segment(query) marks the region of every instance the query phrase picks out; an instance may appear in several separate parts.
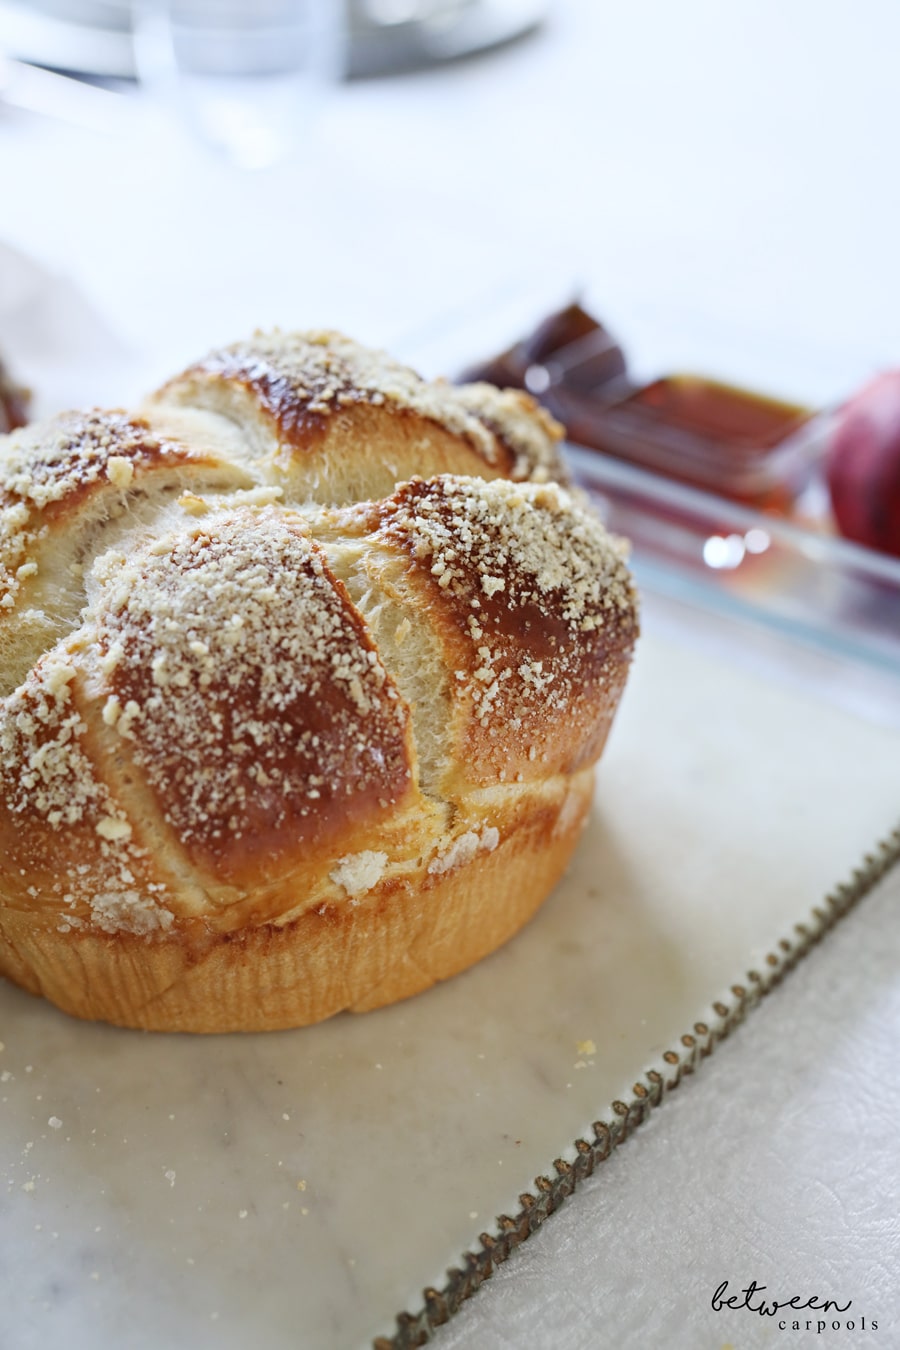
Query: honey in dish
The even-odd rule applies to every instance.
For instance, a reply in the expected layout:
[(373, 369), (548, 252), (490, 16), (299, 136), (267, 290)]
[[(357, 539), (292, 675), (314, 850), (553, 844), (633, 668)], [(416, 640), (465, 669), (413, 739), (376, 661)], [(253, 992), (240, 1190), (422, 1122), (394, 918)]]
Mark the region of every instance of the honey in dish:
[(799, 487), (798, 458), (793, 453), (813, 415), (810, 409), (695, 374), (672, 374), (641, 385), (630, 379), (622, 351), (610, 333), (579, 306), (571, 305), (544, 320), (531, 335), (467, 377), (492, 379), (528, 388), (565, 424), (570, 440), (703, 490), (770, 511), (788, 514)]
[(645, 412), (653, 419), (716, 441), (724, 452), (737, 450), (763, 457), (778, 447), (807, 421), (812, 414), (805, 408), (694, 375), (678, 375), (658, 379), (631, 394), (622, 404)]

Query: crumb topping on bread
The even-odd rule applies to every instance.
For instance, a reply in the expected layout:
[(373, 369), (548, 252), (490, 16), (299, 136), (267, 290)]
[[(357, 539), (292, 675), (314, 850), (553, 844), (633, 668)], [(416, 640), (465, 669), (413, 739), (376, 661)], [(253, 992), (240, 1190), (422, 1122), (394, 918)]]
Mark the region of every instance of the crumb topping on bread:
[(2, 459), (2, 496), (4, 507), (12, 507), (17, 499), (42, 510), (103, 477), (127, 487), (132, 479), (135, 459), (156, 457), (170, 449), (152, 431), (145, 420), (132, 418), (122, 412), (66, 413), (49, 424), (43, 423), (18, 433), (5, 443)]
[(108, 552), (94, 566), (102, 597), (98, 613), (98, 645), (109, 692), (102, 716), (126, 743), (162, 802), (166, 819), (183, 841), (200, 843), (218, 855), (240, 849), (244, 833), (276, 835), (291, 821), (292, 840), (328, 832), (329, 818), (376, 801), (392, 806), (410, 779), (405, 745), (408, 715), (364, 625), (297, 514), (270, 509), (208, 514), (193, 528), (164, 536), (133, 557)]
[[(469, 691), (482, 726), (497, 718), (516, 727), (526, 710), (547, 709), (560, 714), (584, 692), (584, 683), (611, 649), (617, 651), (634, 641), (636, 597), (625, 561), (625, 546), (556, 484), (542, 485), (448, 477), (403, 484), (383, 510), (383, 529), (389, 538), (403, 539), (414, 561), (453, 606), (458, 631), (466, 636), (468, 657), (456, 680)], [(609, 642), (596, 635), (608, 626)]]
[(88, 812), (110, 814), (109, 794), (96, 775), (81, 745), (87, 728), (71, 697), (71, 685), (79, 673), (70, 656), (60, 649), (48, 655), (20, 688), (0, 705), (0, 776), (8, 809), (16, 813), (33, 812), (54, 827), (76, 824)]
[[(175, 917), (166, 904), (168, 887), (156, 876), (147, 874), (147, 854), (133, 838), (132, 825), (87, 754), (88, 727), (72, 695), (83, 673), (77, 652), (59, 648), (44, 658), (21, 687), (0, 704), (0, 787), (7, 809), (19, 818), (19, 827), (9, 848), (8, 865), (41, 880), (41, 888), (32, 883), (26, 894), (36, 904), (47, 903), (63, 910), (58, 930), (65, 933), (88, 925), (107, 933), (123, 931), (143, 935), (168, 931)], [(45, 832), (53, 834), (86, 821), (88, 830), (79, 860), (56, 858), (48, 874)]]
[(401, 486), (382, 512), (385, 529), (401, 532), (410, 539), (416, 559), (429, 559), (429, 569), (442, 590), (469, 598), (474, 582), (484, 598), (503, 592), (506, 608), (536, 605), (546, 617), (563, 617), (572, 636), (602, 627), (606, 613), (630, 610), (635, 596), (625, 561), (627, 547), (604, 529), (596, 517), (576, 504), (571, 495), (557, 484), (536, 485), (444, 475), (430, 480), (414, 480)]
[(515, 389), (501, 390), (485, 382), (456, 386), (456, 395), (465, 407), (472, 412), (509, 447), (515, 457), (510, 476), (513, 480), (527, 480), (535, 482), (567, 482), (567, 472), (556, 447), (564, 431), (558, 422), (529, 395)]
[(21, 583), (39, 570), (36, 562), (25, 555), (38, 532), (62, 512), (67, 512), (95, 486), (105, 484), (124, 494), (134, 481), (136, 468), (167, 463), (189, 463), (198, 458), (193, 450), (154, 433), (146, 421), (117, 411), (69, 412), (49, 422), (28, 427), (3, 442), (0, 451), (0, 607), (13, 608)]
[(190, 377), (242, 382), (274, 418), (287, 441), (303, 430), (309, 418), (327, 418), (355, 404), (368, 404), (412, 412), (468, 440), (488, 466), (499, 466), (501, 455), (499, 440), (514, 454), (513, 478), (537, 477), (541, 482), (564, 471), (556, 447), (563, 429), (528, 396), (516, 391), (497, 392), (486, 385), (456, 386), (444, 381), (425, 381), (413, 370), (383, 352), (367, 348), (338, 333), (327, 330), (288, 334), (277, 332), (255, 334), (251, 339), (214, 351), (186, 373)]

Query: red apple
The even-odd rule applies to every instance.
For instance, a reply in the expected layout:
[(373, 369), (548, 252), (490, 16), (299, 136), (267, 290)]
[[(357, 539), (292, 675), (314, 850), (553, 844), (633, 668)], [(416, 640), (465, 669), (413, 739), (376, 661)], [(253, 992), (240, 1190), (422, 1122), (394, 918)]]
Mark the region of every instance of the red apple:
[(840, 411), (827, 457), (827, 477), (833, 509), (839, 529), (845, 537), (883, 552), (900, 556), (900, 369), (880, 374), (849, 400)]

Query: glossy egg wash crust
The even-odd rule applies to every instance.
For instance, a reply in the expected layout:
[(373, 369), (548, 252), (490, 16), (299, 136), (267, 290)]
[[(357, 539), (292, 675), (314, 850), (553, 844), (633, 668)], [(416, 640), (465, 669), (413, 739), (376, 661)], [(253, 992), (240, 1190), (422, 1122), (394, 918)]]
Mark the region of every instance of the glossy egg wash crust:
[(559, 427), (524, 394), (425, 382), (399, 363), (332, 333), (274, 334), (216, 352), (167, 384), (136, 417), (120, 412), (71, 413), (0, 441), (0, 971), (76, 1014), (139, 1026), (208, 1031), (294, 1025), (404, 997), (472, 963), (520, 927), (557, 879), (574, 845), (637, 634), (636, 599), (620, 543), (560, 484)]

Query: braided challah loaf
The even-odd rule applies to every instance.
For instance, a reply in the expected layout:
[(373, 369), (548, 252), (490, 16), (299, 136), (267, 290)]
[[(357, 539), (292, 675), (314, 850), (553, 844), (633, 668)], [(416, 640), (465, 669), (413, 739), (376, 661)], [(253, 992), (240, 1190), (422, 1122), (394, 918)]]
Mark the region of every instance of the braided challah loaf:
[(592, 774), (623, 686), (637, 629), (634, 591), (617, 542), (558, 485), (557, 426), (523, 394), (425, 383), (407, 369), (336, 334), (266, 335), (215, 353), (165, 386), (136, 417), (117, 411), (67, 415), (0, 440), (0, 973), (74, 1014), (142, 1028), (203, 1031), (289, 1027), (393, 1002), (465, 968), (500, 945), (529, 918), (563, 872), (591, 799)]

